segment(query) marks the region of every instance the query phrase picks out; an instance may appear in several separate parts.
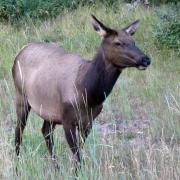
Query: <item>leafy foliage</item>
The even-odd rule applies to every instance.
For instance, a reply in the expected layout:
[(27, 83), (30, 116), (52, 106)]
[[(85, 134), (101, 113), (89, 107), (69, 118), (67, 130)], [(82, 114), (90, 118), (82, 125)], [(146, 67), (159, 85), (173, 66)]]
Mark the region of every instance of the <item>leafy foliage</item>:
[(56, 16), (62, 8), (62, 7), (66, 6), (67, 7), (71, 6), (72, 2), (71, 0), (51, 0), (53, 1), (47, 0), (43, 0), (45, 1), (39, 0), (1, 0), (0, 5), (0, 19), (3, 20), (14, 21), (24, 17), (37, 18), (47, 18)]
[(172, 3), (176, 3), (180, 1), (178, 0), (149, 0), (150, 2), (150, 3), (155, 4), (159, 4)]
[(158, 9), (157, 14), (160, 19), (160, 21), (155, 27), (155, 31), (154, 33), (155, 41), (159, 43), (158, 44), (171, 48), (178, 50), (180, 46), (180, 9), (179, 11), (180, 6), (174, 6), (171, 8), (165, 8), (161, 10)]
[[(55, 17), (61, 13), (63, 9), (67, 8), (72, 9), (76, 8), (79, 5), (92, 5), (96, 3), (102, 3), (106, 5), (107, 6), (113, 6), (119, 0), (92, 0), (88, 1), (84, 0), (1, 0), (0, 3), (0, 21), (4, 20), (5, 21), (16, 22), (21, 19), (27, 18), (28, 17), (32, 19), (44, 19), (51, 18)], [(151, 1), (149, 2), (154, 4), (169, 3), (169, 2), (176, 3), (179, 1), (177, 0), (148, 0)], [(131, 0), (124, 0), (124, 2), (131, 2)]]
[[(156, 5), (170, 3), (176, 3), (180, 1), (178, 0), (150, 0), (148, 1), (152, 4), (156, 4)], [(133, 1), (131, 0), (124, 0), (124, 1), (129, 3)]]
[[(55, 17), (61, 13), (63, 9), (67, 8), (72, 9), (76, 8), (78, 5), (82, 5), (93, 4), (97, 1), (93, 0), (87, 1), (85, 0), (1, 0), (0, 3), (0, 20), (15, 22), (18, 20), (29, 17), (29, 18), (34, 19), (44, 19), (51, 18)], [(96, 2), (100, 2), (106, 4), (107, 6), (111, 5), (116, 1), (110, 0), (99, 0)]]

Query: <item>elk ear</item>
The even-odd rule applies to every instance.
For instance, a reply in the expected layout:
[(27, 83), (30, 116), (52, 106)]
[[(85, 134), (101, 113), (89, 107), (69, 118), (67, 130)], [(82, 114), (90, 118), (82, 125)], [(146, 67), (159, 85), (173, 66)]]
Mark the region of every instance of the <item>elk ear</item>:
[(133, 36), (140, 24), (140, 20), (137, 20), (125, 28), (122, 29), (127, 33), (132, 36), (132, 34)]
[(94, 29), (100, 36), (104, 37), (108, 35), (109, 34), (115, 33), (113, 32), (115, 31), (107, 27), (101, 22), (93, 15), (91, 15), (92, 17), (92, 24)]

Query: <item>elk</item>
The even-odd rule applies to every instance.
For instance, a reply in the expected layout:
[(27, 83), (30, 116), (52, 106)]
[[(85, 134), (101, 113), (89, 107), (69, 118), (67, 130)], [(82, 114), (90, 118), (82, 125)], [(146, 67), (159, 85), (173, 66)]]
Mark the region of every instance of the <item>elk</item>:
[(79, 163), (81, 162), (80, 149), (78, 143), (77, 132), (81, 135), (82, 143), (84, 143), (92, 127), (92, 123), (101, 111), (103, 107), (103, 103), (110, 93), (122, 71), (128, 67), (135, 67), (141, 70), (146, 69), (150, 64), (150, 58), (146, 55), (136, 46), (132, 36), (136, 31), (141, 21), (137, 20), (128, 26), (122, 29), (117, 29), (109, 28), (92, 15), (92, 24), (94, 29), (102, 38), (101, 44), (93, 60), (86, 60), (77, 54), (67, 52), (54, 43), (30, 43), (21, 50), (15, 59), (12, 71), (16, 93), (16, 102), (17, 124), (15, 131), (15, 146), (16, 154), (19, 155), (20, 147), (22, 140), (23, 131), (26, 125), (28, 115), (31, 109), (39, 115), (44, 121), (42, 128), (42, 132), (49, 152), (52, 158), (54, 158), (55, 154), (53, 150), (53, 133), (55, 126), (59, 124), (63, 126), (66, 139), (73, 154), (74, 159)]

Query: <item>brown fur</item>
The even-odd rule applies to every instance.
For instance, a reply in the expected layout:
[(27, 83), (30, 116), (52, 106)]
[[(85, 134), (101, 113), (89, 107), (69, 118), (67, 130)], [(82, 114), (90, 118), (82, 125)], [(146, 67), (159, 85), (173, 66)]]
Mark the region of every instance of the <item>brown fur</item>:
[[(52, 157), (54, 157), (53, 148), (53, 137), (52, 132), (54, 129), (56, 124), (62, 124), (64, 129), (67, 141), (77, 161), (80, 162), (80, 157), (76, 135), (76, 128), (77, 128), (84, 140), (88, 135), (92, 126), (92, 122), (102, 110), (102, 105), (105, 99), (110, 93), (114, 85), (122, 70), (126, 67), (131, 67), (148, 66), (150, 62), (147, 56), (136, 47), (135, 48), (134, 42), (130, 35), (136, 30), (137, 22), (122, 30), (116, 30), (108, 28), (93, 16), (93, 24), (94, 28), (103, 38), (101, 45), (95, 57), (92, 61), (87, 61), (77, 54), (69, 53), (52, 43), (32, 43), (27, 45), (17, 56), (14, 62), (12, 71), (16, 90), (16, 100), (17, 122), (15, 142), (17, 156), (19, 153), (19, 147), (22, 141), (22, 134), (26, 124), (28, 114), (31, 109), (44, 119), (44, 123), (42, 128), (42, 132), (45, 138), (47, 146)], [(147, 62), (144, 63), (145, 58)]]

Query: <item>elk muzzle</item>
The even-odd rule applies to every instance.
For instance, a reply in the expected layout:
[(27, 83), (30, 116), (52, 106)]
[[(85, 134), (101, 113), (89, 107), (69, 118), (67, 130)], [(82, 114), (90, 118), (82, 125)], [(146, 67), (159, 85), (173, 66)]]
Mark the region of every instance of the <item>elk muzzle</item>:
[(149, 57), (147, 56), (143, 56), (139, 63), (137, 67), (139, 70), (144, 70), (150, 65), (151, 61)]

